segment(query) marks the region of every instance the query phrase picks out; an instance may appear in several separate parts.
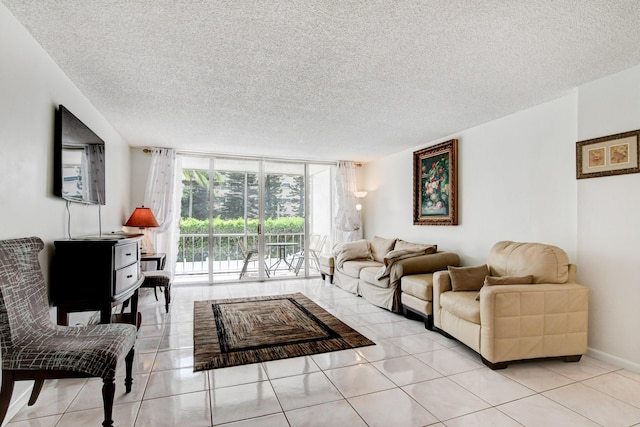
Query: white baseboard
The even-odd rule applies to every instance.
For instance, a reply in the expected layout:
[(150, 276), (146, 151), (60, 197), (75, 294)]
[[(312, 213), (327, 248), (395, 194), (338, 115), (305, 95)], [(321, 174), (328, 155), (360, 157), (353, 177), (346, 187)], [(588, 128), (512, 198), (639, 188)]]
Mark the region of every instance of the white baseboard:
[(640, 364), (626, 360), (602, 351), (593, 349), (594, 348), (588, 348), (587, 355), (594, 358), (613, 365), (638, 373), (640, 373)]

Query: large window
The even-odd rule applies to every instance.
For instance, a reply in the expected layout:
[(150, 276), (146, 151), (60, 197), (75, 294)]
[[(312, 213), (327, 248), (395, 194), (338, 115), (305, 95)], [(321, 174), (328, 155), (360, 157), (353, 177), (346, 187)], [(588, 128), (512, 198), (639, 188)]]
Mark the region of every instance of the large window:
[(198, 157), (184, 156), (182, 160), (183, 168), (183, 182), (178, 263), (176, 269), (176, 282), (223, 282), (235, 280), (267, 280), (275, 278), (318, 275), (317, 255), (322, 248), (318, 248), (319, 241), (327, 245), (331, 228), (330, 191), (331, 165), (282, 161), (211, 157)]

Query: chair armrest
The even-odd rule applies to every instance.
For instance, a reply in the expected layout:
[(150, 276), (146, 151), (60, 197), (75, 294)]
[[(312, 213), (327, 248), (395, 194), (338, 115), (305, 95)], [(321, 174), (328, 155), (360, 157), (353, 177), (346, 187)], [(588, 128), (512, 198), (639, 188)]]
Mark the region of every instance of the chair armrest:
[(522, 359), (544, 357), (578, 355), (585, 354), (587, 350), (588, 312), (589, 289), (576, 283), (560, 284), (506, 285), (484, 286), (480, 292), (481, 352), (483, 357), (493, 363)]
[(434, 326), (441, 328), (440, 315), (440, 295), (445, 292), (452, 290), (451, 283), (450, 273), (446, 270), (440, 271), (434, 272), (433, 277), (433, 299), (432, 303), (433, 311), (433, 318)]

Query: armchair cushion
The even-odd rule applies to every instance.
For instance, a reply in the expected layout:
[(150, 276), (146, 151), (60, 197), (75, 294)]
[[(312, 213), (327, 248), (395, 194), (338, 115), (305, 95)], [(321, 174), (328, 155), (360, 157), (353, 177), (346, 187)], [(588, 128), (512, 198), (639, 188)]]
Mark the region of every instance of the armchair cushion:
[(462, 291), (460, 292), (445, 292), (440, 297), (440, 301), (441, 307), (457, 317), (468, 321), (475, 324), (480, 324), (480, 306), (475, 299), (476, 295), (476, 291)]
[(485, 277), (489, 275), (489, 270), (486, 264), (481, 266), (469, 267), (459, 267), (449, 266), (448, 268), (451, 279), (451, 287), (454, 292), (463, 291), (479, 291), (484, 284)]

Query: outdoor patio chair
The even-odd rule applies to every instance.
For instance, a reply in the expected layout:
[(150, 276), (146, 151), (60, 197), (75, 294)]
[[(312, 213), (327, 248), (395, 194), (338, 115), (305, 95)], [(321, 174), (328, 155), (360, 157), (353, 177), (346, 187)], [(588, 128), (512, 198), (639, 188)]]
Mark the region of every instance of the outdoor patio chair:
[[(239, 281), (247, 273), (248, 267), (251, 262), (257, 261), (258, 255), (258, 249), (256, 248), (246, 249), (245, 243), (243, 238), (237, 238), (237, 244), (243, 254), (244, 259), (242, 268), (239, 277)], [(264, 269), (267, 277), (270, 277), (269, 267), (267, 266), (265, 261)]]
[(0, 346), (2, 353), (2, 382), (0, 392), (0, 425), (4, 420), (10, 403), (15, 380), (35, 380), (28, 406), (35, 403), (46, 379), (97, 377), (103, 378), (102, 393), (103, 397), (104, 419), (102, 426), (113, 426), (112, 413), (115, 390), (114, 381), (117, 363), (125, 354), (126, 370), (125, 387), (127, 394), (132, 389), (132, 368), (137, 327), (129, 324), (103, 324), (84, 326), (59, 326), (50, 321), (49, 305), (47, 297), (47, 290), (39, 264), (38, 255), (44, 246), (42, 240), (36, 237), (0, 241)]
[[(309, 243), (309, 247), (310, 261), (314, 264), (316, 269), (320, 272), (320, 266), (319, 257), (325, 244), (327, 239), (326, 235), (321, 236), (319, 235), (312, 235)], [(294, 255), (295, 263), (295, 274), (298, 275), (303, 265), (305, 257), (304, 251), (300, 251)], [(294, 262), (292, 259), (292, 265)]]

